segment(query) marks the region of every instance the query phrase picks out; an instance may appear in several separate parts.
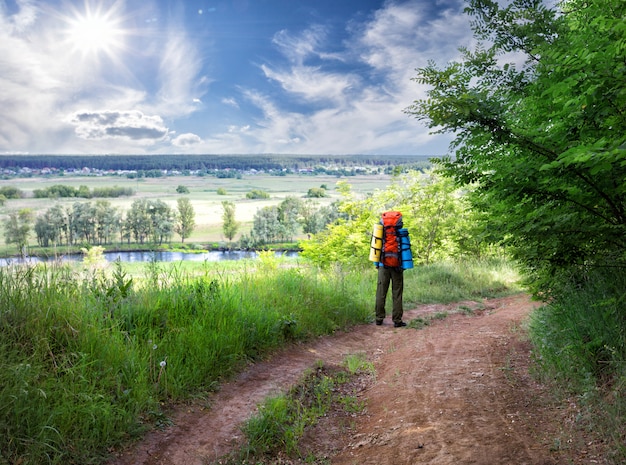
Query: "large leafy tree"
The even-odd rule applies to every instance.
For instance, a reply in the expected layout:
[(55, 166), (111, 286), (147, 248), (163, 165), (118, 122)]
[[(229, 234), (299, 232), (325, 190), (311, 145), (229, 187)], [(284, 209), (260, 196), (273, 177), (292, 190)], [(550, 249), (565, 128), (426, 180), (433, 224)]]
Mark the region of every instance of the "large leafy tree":
[(571, 274), (595, 266), (626, 266), (626, 25), (626, 3), (607, 0), (567, 0), (559, 4), (560, 10), (547, 8), (540, 0), (514, 0), (504, 7), (495, 0), (469, 0), (466, 12), (472, 16), (475, 35), (482, 42), (472, 51), (461, 48), (462, 60), (441, 67), (434, 63), (417, 70), (416, 82), (430, 86), (427, 98), (415, 101), (406, 111), (438, 131), (455, 133), (454, 156), (441, 165), (443, 170), (461, 184), (474, 184), (471, 196), (474, 206), (487, 213), (488, 224), (506, 240), (534, 279), (536, 292), (554, 289), (554, 278), (561, 273)]

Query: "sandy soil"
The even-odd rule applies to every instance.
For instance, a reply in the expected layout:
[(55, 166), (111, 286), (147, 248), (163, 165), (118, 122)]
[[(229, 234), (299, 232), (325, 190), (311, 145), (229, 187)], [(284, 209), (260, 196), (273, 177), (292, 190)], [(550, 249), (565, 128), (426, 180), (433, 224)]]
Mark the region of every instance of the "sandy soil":
[[(210, 397), (208, 406), (186, 405), (171, 411), (172, 426), (149, 434), (138, 444), (120, 453), (110, 465), (204, 465), (215, 462), (235, 446), (241, 436), (239, 425), (256, 411), (257, 403), (299, 381), (304, 371), (322, 360), (327, 364), (341, 364), (348, 354), (364, 353), (375, 366), (376, 376), (363, 382), (357, 395), (367, 406), (364, 412), (348, 419), (330, 415), (305, 437), (305, 446), (334, 465), (402, 464), (511, 464), (546, 465), (604, 463), (596, 443), (575, 428), (576, 404), (570, 400), (557, 400), (529, 374), (530, 346), (524, 339), (523, 322), (535, 304), (526, 296), (520, 295), (484, 302), (465, 302), (452, 305), (426, 305), (404, 312), (406, 321), (436, 312), (451, 311), (447, 318), (436, 320), (423, 329), (393, 328), (389, 317), (383, 326), (361, 325), (350, 331), (289, 348), (266, 361), (252, 365), (237, 378)], [(471, 316), (451, 312), (460, 308), (477, 309)]]

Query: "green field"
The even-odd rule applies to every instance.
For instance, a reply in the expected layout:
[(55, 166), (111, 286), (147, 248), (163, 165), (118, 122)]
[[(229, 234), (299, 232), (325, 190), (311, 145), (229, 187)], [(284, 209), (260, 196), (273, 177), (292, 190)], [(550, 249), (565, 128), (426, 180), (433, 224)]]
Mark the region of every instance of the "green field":
[[(108, 199), (112, 205), (123, 211), (129, 209), (133, 201), (139, 198), (160, 199), (176, 209), (176, 200), (185, 196), (191, 200), (196, 216), (196, 229), (187, 242), (222, 242), (222, 201), (230, 201), (236, 203), (236, 219), (242, 223), (239, 234), (249, 232), (254, 215), (258, 209), (270, 205), (277, 205), (289, 196), (304, 198), (310, 188), (315, 188), (324, 185), (328, 188), (328, 197), (314, 200), (321, 205), (326, 205), (341, 197), (335, 188), (338, 181), (345, 181), (352, 186), (352, 191), (360, 197), (379, 189), (384, 190), (391, 182), (391, 177), (387, 175), (367, 175), (344, 177), (321, 175), (293, 175), (284, 176), (256, 175), (244, 175), (242, 179), (189, 176), (132, 179), (114, 176), (91, 177), (85, 176), (41, 178), (23, 178), (7, 180), (0, 180), (0, 186), (11, 186), (19, 188), (26, 194), (25, 198), (17, 200), (8, 200), (0, 209), (0, 225), (7, 217), (8, 212), (28, 208), (39, 214), (56, 204), (69, 208), (76, 202), (96, 201), (96, 199), (61, 198), (57, 199), (38, 199), (33, 196), (34, 190), (61, 184), (77, 188), (82, 185), (86, 186), (90, 189), (115, 186), (132, 188), (135, 193), (132, 197)], [(269, 199), (252, 200), (246, 199), (246, 194), (254, 189), (265, 191), (271, 195)], [(178, 194), (175, 189), (181, 185), (189, 188), (189, 194)], [(221, 195), (217, 193), (218, 188), (226, 189), (227, 195)], [(1, 236), (0, 243), (4, 245), (4, 235)], [(35, 244), (34, 234), (31, 243)], [(176, 235), (173, 240), (179, 240)]]

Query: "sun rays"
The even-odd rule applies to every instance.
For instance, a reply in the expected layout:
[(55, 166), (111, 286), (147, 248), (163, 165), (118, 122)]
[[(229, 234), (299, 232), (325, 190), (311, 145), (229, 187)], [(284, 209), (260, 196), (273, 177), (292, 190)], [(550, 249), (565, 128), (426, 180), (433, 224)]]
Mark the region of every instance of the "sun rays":
[(120, 11), (119, 2), (115, 2), (110, 8), (104, 9), (101, 4), (95, 5), (85, 1), (84, 11), (74, 11), (65, 19), (67, 23), (66, 40), (73, 51), (81, 53), (84, 57), (103, 54), (112, 58), (124, 48), (127, 31), (123, 27), (123, 18)]

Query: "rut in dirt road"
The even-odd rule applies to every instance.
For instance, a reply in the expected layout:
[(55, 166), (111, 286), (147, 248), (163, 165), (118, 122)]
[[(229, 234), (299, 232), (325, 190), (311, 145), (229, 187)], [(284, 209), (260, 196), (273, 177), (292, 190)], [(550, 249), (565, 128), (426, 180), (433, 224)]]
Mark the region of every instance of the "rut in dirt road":
[(274, 355), (270, 360), (252, 365), (232, 382), (224, 384), (218, 392), (210, 396), (210, 408), (186, 407), (172, 414), (173, 425), (165, 430), (152, 432), (134, 447), (122, 453), (110, 465), (201, 465), (209, 463), (230, 452), (240, 435), (240, 426), (267, 396), (282, 392), (300, 380), (303, 372), (321, 360), (328, 364), (341, 364), (349, 354), (362, 353), (373, 362), (377, 373), (375, 384), (362, 394), (367, 405), (367, 414), (356, 420), (355, 429), (333, 439), (338, 443), (324, 446), (335, 451), (332, 464), (409, 464), (420, 463), (443, 464), (453, 463), (496, 464), (556, 464), (533, 425), (542, 420), (534, 413), (537, 407), (532, 399), (532, 389), (539, 389), (527, 378), (522, 386), (506, 378), (516, 355), (526, 350), (511, 330), (518, 327), (534, 306), (527, 296), (519, 295), (502, 299), (447, 305), (424, 305), (404, 313), (408, 321), (432, 312), (451, 312), (461, 307), (479, 309), (472, 317), (456, 313), (421, 330), (409, 328), (393, 328), (388, 318), (383, 326), (360, 325), (347, 332), (321, 338), (310, 343), (290, 347)]

